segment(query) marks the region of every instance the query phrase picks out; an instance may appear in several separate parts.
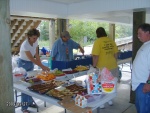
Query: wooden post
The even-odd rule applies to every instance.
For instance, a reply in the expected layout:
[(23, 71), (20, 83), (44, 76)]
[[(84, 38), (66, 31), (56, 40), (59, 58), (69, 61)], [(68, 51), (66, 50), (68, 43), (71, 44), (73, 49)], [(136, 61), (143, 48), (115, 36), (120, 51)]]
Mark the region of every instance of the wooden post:
[[(50, 43), (49, 47), (50, 45), (50, 50), (51, 50), (53, 45), (55, 41), (55, 20), (53, 19), (51, 19), (49, 23), (49, 37)], [(57, 38), (58, 38), (58, 37), (57, 36)]]
[(60, 37), (61, 32), (67, 30), (66, 25), (67, 27), (66, 23), (67, 25), (66, 19), (57, 19), (57, 38)]
[(10, 30), (10, 15), (9, 0), (0, 0), (0, 113), (15, 113), (14, 104), (13, 86), (12, 72), (11, 59), (11, 51)]
[[(141, 43), (137, 37), (137, 30), (139, 25), (145, 22), (145, 19), (146, 15), (145, 11), (141, 11), (143, 12), (134, 12), (133, 15), (133, 46), (132, 44), (133, 48), (132, 46), (133, 50), (132, 57), (132, 61), (133, 61), (135, 57), (137, 52), (141, 46), (142, 45), (142, 41)], [(132, 87), (131, 86), (130, 95), (130, 103), (134, 103), (135, 101), (135, 93), (136, 92), (132, 91)], [(132, 76), (134, 76), (133, 74)]]
[(112, 38), (115, 42), (115, 24), (109, 23), (109, 38)]

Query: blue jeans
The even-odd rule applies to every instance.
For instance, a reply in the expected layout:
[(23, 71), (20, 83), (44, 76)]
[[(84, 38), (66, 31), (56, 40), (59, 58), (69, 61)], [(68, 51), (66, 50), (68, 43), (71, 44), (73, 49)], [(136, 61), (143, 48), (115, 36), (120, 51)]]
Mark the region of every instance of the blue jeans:
[[(21, 95), (21, 103), (22, 107), (21, 105), (22, 109), (23, 110), (24, 110), (28, 108), (31, 103), (32, 105), (33, 101), (32, 97), (23, 93)], [(23, 68), (27, 71), (32, 71), (34, 68), (34, 64), (30, 61), (26, 61), (19, 58), (17, 62), (18, 63), (18, 67), (22, 67)]]
[(34, 68), (34, 64), (30, 61), (26, 61), (19, 58), (17, 61), (18, 67), (22, 67), (23, 68), (27, 71), (32, 71)]
[(137, 88), (135, 92), (136, 93), (135, 104), (137, 111), (137, 113), (150, 113), (150, 92), (146, 93), (143, 93), (143, 91), (144, 83), (141, 83)]

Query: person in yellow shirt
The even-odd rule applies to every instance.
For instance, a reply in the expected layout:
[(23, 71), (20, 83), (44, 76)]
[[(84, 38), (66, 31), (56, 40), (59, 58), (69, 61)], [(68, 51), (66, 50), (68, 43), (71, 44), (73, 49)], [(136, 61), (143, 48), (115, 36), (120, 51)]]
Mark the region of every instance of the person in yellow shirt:
[[(94, 43), (92, 50), (93, 67), (96, 68), (100, 69), (101, 70), (105, 67), (110, 70), (113, 76), (117, 77), (120, 82), (119, 77), (119, 72), (117, 62), (118, 53), (118, 49), (115, 42), (110, 38), (108, 37), (104, 28), (103, 27), (99, 27), (99, 29), (98, 27), (96, 31), (97, 37), (97, 38)], [(112, 101), (109, 101), (108, 104), (111, 105), (113, 104)], [(101, 106), (100, 107), (100, 108), (104, 108), (105, 106), (103, 105)]]
[(115, 42), (110, 38), (108, 37), (104, 28), (103, 27), (99, 27), (98, 29), (97, 27), (96, 34), (97, 34), (97, 38), (94, 43), (92, 50), (93, 66), (93, 67), (98, 68), (101, 70), (105, 67), (110, 70), (115, 77), (119, 78), (117, 61), (118, 53), (118, 49)]

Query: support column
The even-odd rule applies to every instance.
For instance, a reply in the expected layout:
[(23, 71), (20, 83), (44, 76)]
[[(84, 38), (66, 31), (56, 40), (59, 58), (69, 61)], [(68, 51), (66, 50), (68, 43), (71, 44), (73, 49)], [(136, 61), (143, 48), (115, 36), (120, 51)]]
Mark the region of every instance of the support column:
[[(142, 41), (141, 43), (137, 37), (137, 30), (139, 25), (143, 23), (145, 23), (146, 13), (145, 11), (140, 11), (142, 12), (134, 12), (133, 15), (133, 43), (132, 48), (133, 48), (132, 52), (133, 50), (132, 55), (132, 61), (133, 61), (135, 57), (137, 52), (141, 46), (142, 45)], [(132, 87), (131, 85), (130, 94), (130, 103), (134, 103), (135, 101), (135, 93), (136, 92), (132, 91)]]
[(112, 38), (115, 42), (115, 24), (110, 23), (109, 26), (109, 38)]
[(57, 19), (57, 38), (60, 37), (61, 32), (67, 30), (67, 23), (66, 19)]
[(66, 19), (66, 30), (69, 31), (69, 19)]
[(55, 34), (55, 20), (53, 19), (51, 19), (49, 23), (49, 35), (50, 45), (49, 46), (51, 51), (54, 41), (55, 43), (55, 37), (56, 39)]
[(9, 7), (10, 7), (9, 1), (11, 0), (0, 0), (0, 10), (1, 8), (0, 15), (0, 52), (1, 50), (0, 55), (0, 113), (15, 113), (15, 110), (13, 105), (14, 101), (13, 86), (12, 70), (11, 61), (11, 43), (10, 38), (11, 40), (10, 33), (10, 11)]

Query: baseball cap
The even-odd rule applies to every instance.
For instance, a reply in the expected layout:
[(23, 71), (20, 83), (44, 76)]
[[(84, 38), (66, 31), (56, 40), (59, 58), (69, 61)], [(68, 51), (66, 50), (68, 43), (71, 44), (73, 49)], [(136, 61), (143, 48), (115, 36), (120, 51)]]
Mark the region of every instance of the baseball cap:
[(66, 37), (71, 38), (71, 37), (68, 31), (63, 31), (61, 34), (61, 36), (65, 36)]

